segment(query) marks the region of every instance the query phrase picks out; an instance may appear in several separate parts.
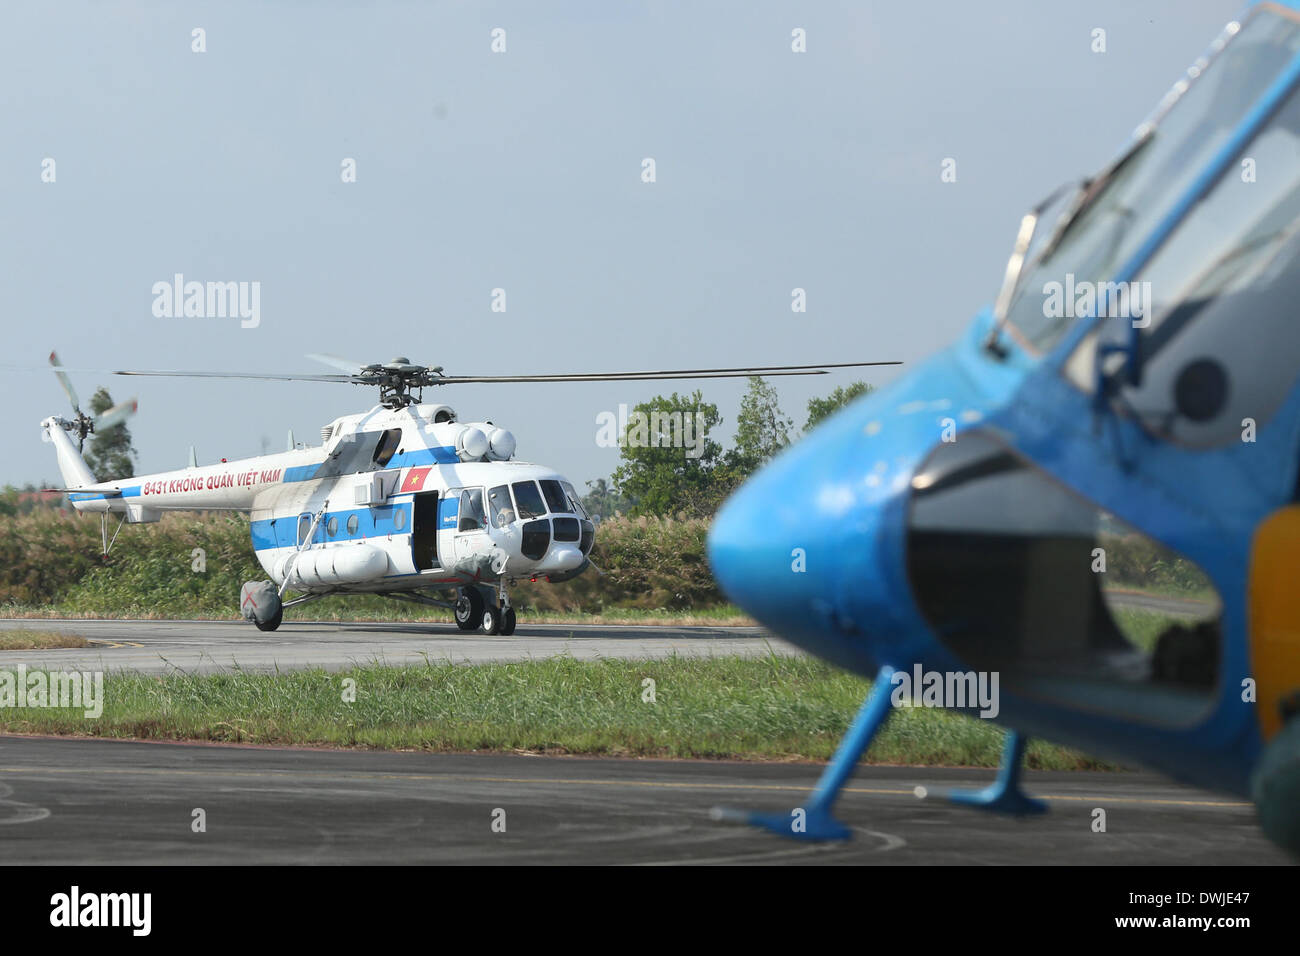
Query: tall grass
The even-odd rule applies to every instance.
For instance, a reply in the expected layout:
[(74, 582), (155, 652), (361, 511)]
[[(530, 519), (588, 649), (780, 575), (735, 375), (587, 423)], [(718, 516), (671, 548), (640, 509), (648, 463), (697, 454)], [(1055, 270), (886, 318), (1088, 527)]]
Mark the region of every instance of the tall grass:
[[(71, 616), (122, 617), (236, 617), (241, 583), (267, 577), (253, 554), (247, 521), (238, 515), (170, 513), (157, 523), (124, 526), (109, 556), (102, 560), (98, 517), (43, 508), (24, 515), (0, 516), (0, 614), (39, 610)], [(726, 606), (713, 580), (705, 555), (706, 521), (640, 518), (607, 520), (599, 526), (591, 559), (604, 573), (591, 570), (573, 581), (556, 584), (523, 582), (511, 597), (521, 611), (600, 613), (618, 609), (633, 611), (708, 612)], [(396, 605), (377, 597), (348, 597), (346, 607), (356, 613), (392, 618)], [(446, 612), (401, 605), (402, 618), (445, 617)], [(309, 604), (296, 614), (309, 617), (320, 613), (327, 605)], [(194, 571), (195, 549), (203, 549), (204, 571)]]

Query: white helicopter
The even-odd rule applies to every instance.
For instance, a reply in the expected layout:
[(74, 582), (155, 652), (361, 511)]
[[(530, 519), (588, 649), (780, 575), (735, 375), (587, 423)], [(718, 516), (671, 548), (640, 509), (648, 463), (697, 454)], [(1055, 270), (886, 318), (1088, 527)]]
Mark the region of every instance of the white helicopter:
[[(240, 612), (264, 632), (280, 627), (285, 609), (330, 595), (370, 593), (451, 610), (460, 630), (510, 635), (517, 623), (508, 591), (522, 579), (560, 583), (590, 568), (595, 528), (571, 482), (552, 468), (515, 459), (516, 437), (492, 422), (461, 422), (450, 405), (423, 403), (424, 387), (468, 383), (624, 381), (826, 374), (828, 369), (900, 364), (875, 362), (645, 372), (503, 376), (446, 376), (441, 368), (412, 364), (404, 357), (368, 366), (324, 354), (308, 356), (344, 371), (335, 375), (66, 369), (51, 352), (50, 361), (76, 412), (75, 420), (50, 417), (41, 422), (44, 440), (54, 443), (64, 488), (76, 511), (100, 513), (104, 554), (108, 554), (123, 524), (157, 522), (165, 511), (227, 510), (248, 515), (253, 549), (270, 580), (247, 582), (240, 591)], [(337, 418), (321, 429), (321, 445), (199, 467), (192, 453), (185, 469), (98, 483), (79, 452), (88, 433), (120, 422), (136, 410), (135, 400), (119, 404), (95, 419), (81, 413), (68, 371), (102, 372), (117, 375), (225, 378), (352, 383), (379, 387), (381, 403), (366, 412)], [(107, 534), (111, 515), (121, 516), (111, 540)]]

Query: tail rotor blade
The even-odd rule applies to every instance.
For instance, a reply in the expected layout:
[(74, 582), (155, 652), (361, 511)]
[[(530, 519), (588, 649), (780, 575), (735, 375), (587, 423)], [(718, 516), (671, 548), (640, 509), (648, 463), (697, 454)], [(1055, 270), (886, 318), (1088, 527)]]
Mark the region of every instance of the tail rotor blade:
[(49, 358), (50, 363), (54, 368), (54, 372), (70, 401), (74, 410), (80, 414), (79, 401), (70, 379), (63, 369), (62, 365), (55, 351), (51, 351)]
[(138, 401), (133, 397), (132, 399), (119, 403), (111, 407), (94, 419), (94, 426), (96, 430), (107, 428), (121, 423), (138, 411)]

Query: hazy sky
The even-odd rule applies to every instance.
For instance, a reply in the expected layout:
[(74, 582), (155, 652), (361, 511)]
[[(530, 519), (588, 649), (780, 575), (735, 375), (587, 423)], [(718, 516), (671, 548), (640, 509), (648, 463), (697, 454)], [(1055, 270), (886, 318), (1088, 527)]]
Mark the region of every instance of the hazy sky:
[[(1238, 2), (1161, 0), (749, 3), (27, 3), (0, 11), (0, 253), (4, 274), (3, 363), (42, 367), (52, 346), (69, 366), (328, 372), (302, 356), (317, 350), (383, 362), (398, 354), (463, 375), (920, 358), (948, 342), (995, 292), (1021, 212), (1057, 184), (1098, 168), (1239, 8)], [(84, 402), (98, 384), (141, 402), (132, 424), (142, 473), (184, 466), (190, 443), (203, 462), (283, 449), (287, 429), (315, 443), (322, 424), (375, 403), (359, 386), (77, 377)], [(618, 451), (596, 446), (596, 415), (691, 383), (463, 386), (440, 394), (466, 420), (487, 418), (516, 432), (520, 457), (553, 465), (580, 484), (616, 468)], [(0, 375), (1, 484), (58, 479), (53, 453), (40, 439), (39, 419), (67, 411), (55, 377), (44, 370)], [(242, 329), (237, 318), (155, 318), (153, 285), (179, 273), (188, 280), (260, 282), (260, 325)], [(859, 376), (776, 380), (786, 411), (801, 425), (807, 399)], [(726, 420), (719, 438), (729, 441), (744, 381), (698, 383)], [(807, 289), (807, 314), (791, 313), (792, 288)], [(791, 52), (793, 29), (806, 30), (807, 53)], [(944, 159), (956, 159), (957, 182), (940, 182)], [(506, 313), (491, 312), (493, 288), (506, 290)], [(657, 182), (640, 181), (645, 157), (655, 159)], [(345, 158), (356, 160), (357, 182), (340, 181)], [(506, 52), (491, 52), (493, 28), (505, 29)], [(1106, 53), (1092, 52), (1094, 28), (1106, 30)], [(205, 30), (206, 53), (192, 52), (194, 28)], [(55, 160), (55, 183), (41, 182), (44, 159)], [(884, 384), (894, 370), (861, 376)]]

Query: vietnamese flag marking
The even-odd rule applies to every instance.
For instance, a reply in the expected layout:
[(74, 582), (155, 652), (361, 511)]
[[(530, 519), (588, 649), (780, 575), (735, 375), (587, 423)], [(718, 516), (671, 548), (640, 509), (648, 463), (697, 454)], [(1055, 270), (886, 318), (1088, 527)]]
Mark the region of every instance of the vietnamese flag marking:
[(400, 493), (420, 491), (423, 487), (424, 482), (431, 469), (430, 467), (410, 468), (400, 489)]

